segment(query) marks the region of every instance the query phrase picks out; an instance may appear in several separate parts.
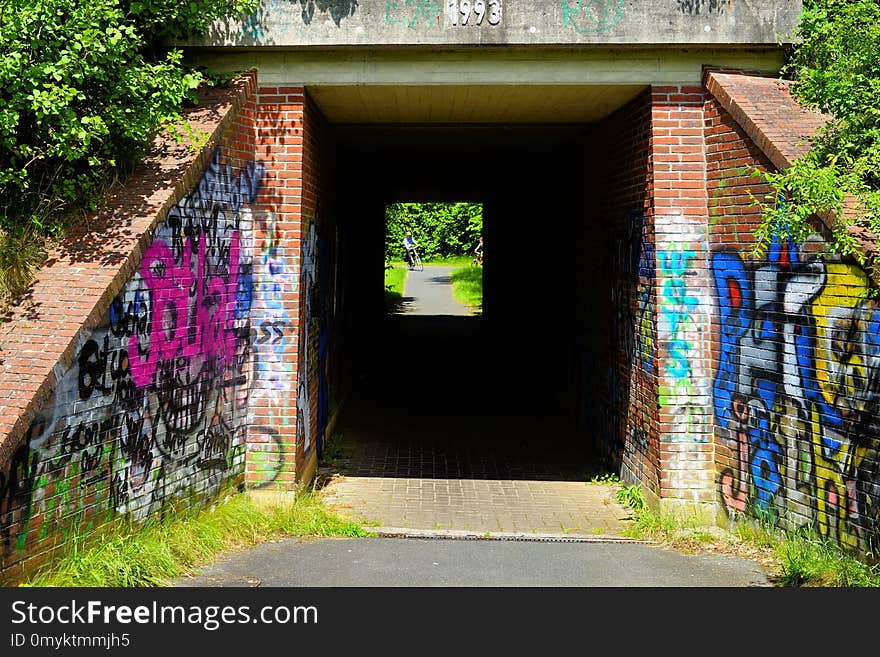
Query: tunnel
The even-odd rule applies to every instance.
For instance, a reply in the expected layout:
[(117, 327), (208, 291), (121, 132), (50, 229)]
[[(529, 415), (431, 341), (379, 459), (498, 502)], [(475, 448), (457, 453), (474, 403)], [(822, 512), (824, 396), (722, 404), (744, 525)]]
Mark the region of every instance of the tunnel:
[[(631, 283), (637, 279), (647, 201), (650, 88), (636, 85), (582, 87), (411, 89), (402, 87), (377, 90), (306, 88), (321, 125), (318, 187), (328, 202), (317, 212), (338, 245), (338, 295), (343, 300), (335, 343), (337, 372), (330, 406), (339, 401), (339, 422), (331, 428), (345, 435), (378, 436), (385, 450), (401, 449), (401, 454), (388, 456), (401, 476), (420, 470), (441, 476), (454, 459), (460, 473), (492, 478), (543, 477), (588, 480), (594, 474), (634, 467), (657, 486), (658, 455), (644, 450), (638, 463), (622, 461), (630, 382), (634, 316), (644, 299), (632, 298)], [(390, 202), (481, 202), (485, 237), (493, 254), (483, 270), (482, 314), (472, 317), (386, 315), (382, 304), (385, 209)], [(375, 116), (362, 108), (375, 106), (396, 108)]]

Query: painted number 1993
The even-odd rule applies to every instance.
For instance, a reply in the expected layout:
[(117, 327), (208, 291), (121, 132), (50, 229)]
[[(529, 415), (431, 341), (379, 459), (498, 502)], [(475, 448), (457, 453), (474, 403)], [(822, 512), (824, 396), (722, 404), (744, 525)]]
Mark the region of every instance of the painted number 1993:
[(447, 0), (446, 5), (447, 12), (452, 26), (464, 26), (471, 25), (480, 26), (486, 23), (492, 27), (500, 24), (502, 16), (502, 0)]

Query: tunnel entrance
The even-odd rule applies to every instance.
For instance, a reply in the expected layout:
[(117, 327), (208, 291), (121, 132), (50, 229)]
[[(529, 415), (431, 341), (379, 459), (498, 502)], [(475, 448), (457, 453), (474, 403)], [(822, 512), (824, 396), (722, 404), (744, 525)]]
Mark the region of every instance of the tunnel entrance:
[[(401, 504), (400, 522), (450, 526), (456, 510), (439, 508), (433, 522), (416, 509), (435, 508), (414, 487), (443, 491), (444, 501), (454, 486), (463, 496), (471, 486), (494, 492), (521, 520), (507, 523), (518, 531), (540, 523), (519, 507), (510, 491), (535, 501), (554, 483), (590, 490), (584, 483), (619, 466), (620, 456), (598, 448), (599, 419), (589, 406), (599, 406), (600, 370), (589, 365), (610, 355), (598, 353), (609, 345), (614, 276), (608, 272), (615, 236), (617, 209), (607, 186), (608, 138), (601, 120), (586, 121), (434, 123), (332, 123), (334, 189), (345, 189), (335, 213), (340, 230), (355, 247), (348, 254), (351, 272), (363, 272), (348, 276), (343, 360), (347, 386), (335, 444), (319, 467), (322, 474), (343, 474), (345, 486), (360, 485)], [(388, 314), (384, 311), (381, 260), (385, 245), (385, 216), (388, 205), (401, 202), (469, 202), (483, 204), (483, 233), (493, 255), (483, 269), (483, 313), (473, 316)], [(577, 503), (557, 503), (542, 531), (569, 531), (589, 523), (588, 514), (566, 520), (553, 514), (571, 513)], [(645, 171), (631, 172), (627, 184), (638, 190)], [(642, 91), (634, 88), (620, 101), (625, 105)], [(361, 490), (342, 500), (357, 506)], [(638, 192), (623, 201), (638, 207)], [(599, 506), (612, 511), (607, 499)]]

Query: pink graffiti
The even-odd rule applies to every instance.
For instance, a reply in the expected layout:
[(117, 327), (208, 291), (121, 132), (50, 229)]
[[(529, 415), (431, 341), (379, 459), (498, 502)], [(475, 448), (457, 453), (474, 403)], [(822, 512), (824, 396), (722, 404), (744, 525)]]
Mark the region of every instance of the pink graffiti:
[(234, 315), (236, 290), (238, 281), (239, 237), (237, 232), (232, 235), (229, 254), (229, 272), (227, 280), (215, 275), (205, 282), (205, 238), (199, 240), (196, 274), (192, 270), (192, 241), (187, 237), (179, 265), (176, 261), (169, 246), (160, 240), (153, 241), (142, 259), (141, 275), (152, 299), (150, 343), (147, 349), (140, 348), (137, 335), (131, 335), (128, 347), (131, 376), (136, 386), (143, 387), (152, 384), (158, 362), (178, 357), (190, 358), (200, 355), (207, 359), (215, 358), (223, 364), (233, 362), (235, 355)]
[(733, 412), (738, 424), (735, 432), (737, 437), (739, 477), (737, 478), (732, 471), (728, 470), (724, 472), (721, 478), (721, 486), (723, 499), (728, 509), (735, 510), (744, 513), (746, 509), (748, 496), (746, 481), (749, 459), (749, 445), (747, 435), (744, 429), (748, 426), (748, 407), (741, 399), (733, 400)]

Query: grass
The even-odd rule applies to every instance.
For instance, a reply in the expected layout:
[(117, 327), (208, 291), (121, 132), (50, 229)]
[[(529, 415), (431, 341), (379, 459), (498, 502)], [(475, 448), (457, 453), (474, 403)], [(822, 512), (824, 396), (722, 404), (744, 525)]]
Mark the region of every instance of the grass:
[(472, 307), (479, 311), (482, 309), (483, 297), (483, 281), (482, 276), (483, 272), (481, 267), (473, 267), (470, 266), (454, 270), (451, 274), (451, 278), (453, 289), (453, 296), (459, 302)]
[(405, 282), (408, 271), (405, 264), (401, 263), (392, 263), (386, 266), (385, 271), (384, 283), (385, 287), (385, 305), (386, 311), (391, 312), (397, 309), (402, 301)]
[(33, 280), (34, 275), (44, 260), (47, 239), (35, 231), (27, 229), (18, 235), (10, 234), (0, 228), (0, 306), (5, 306), (14, 302), (17, 297), (21, 295)]
[(163, 520), (152, 520), (140, 525), (121, 520), (96, 533), (73, 535), (61, 553), (18, 584), (22, 586), (59, 587), (83, 586), (104, 587), (138, 587), (167, 585), (171, 579), (191, 572), (194, 568), (210, 561), (223, 551), (255, 545), (266, 540), (289, 536), (337, 536), (358, 537), (370, 535), (362, 526), (336, 515), (325, 508), (316, 493), (310, 491), (299, 494), (292, 500), (261, 504), (245, 493), (232, 493), (209, 508), (170, 515)]
[(456, 267), (469, 266), (474, 256), (472, 255), (458, 255), (454, 256), (438, 257), (423, 261), (425, 264)]
[(630, 537), (653, 540), (683, 551), (708, 551), (757, 560), (768, 569), (770, 582), (779, 586), (802, 587), (880, 587), (880, 564), (867, 562), (847, 553), (834, 542), (811, 531), (785, 532), (769, 524), (747, 519), (732, 522), (729, 528), (709, 527), (695, 519), (677, 518), (661, 514), (646, 505), (639, 485), (630, 486), (610, 480), (603, 482), (617, 486), (616, 498), (619, 503), (633, 510), (633, 525), (624, 533)]

